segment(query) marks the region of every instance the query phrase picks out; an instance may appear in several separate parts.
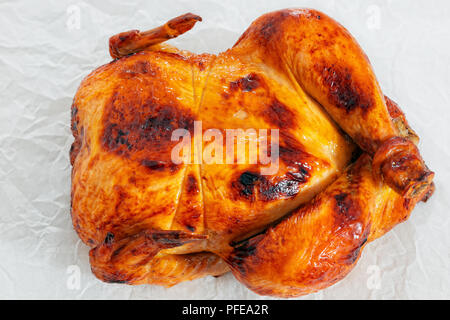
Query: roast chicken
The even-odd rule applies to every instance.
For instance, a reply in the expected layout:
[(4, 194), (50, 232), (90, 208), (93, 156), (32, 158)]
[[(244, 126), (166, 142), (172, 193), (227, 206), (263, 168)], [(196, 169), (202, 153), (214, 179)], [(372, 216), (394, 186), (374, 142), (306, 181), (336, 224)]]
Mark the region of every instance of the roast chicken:
[[(364, 246), (407, 219), (418, 201), (427, 201), (434, 189), (433, 174), (424, 163), (417, 147), (418, 139), (398, 105), (383, 94), (368, 59), (356, 41), (344, 27), (323, 13), (309, 9), (288, 9), (265, 14), (252, 23), (231, 49), (219, 54), (194, 54), (163, 43), (191, 29), (202, 18), (190, 13), (171, 20), (162, 26), (145, 32), (133, 30), (110, 37), (109, 49), (113, 60), (95, 70), (83, 80), (73, 101), (71, 126), (74, 140), (70, 153), (72, 167), (71, 213), (74, 229), (89, 248), (92, 273), (101, 280), (110, 283), (172, 285), (210, 275), (218, 276), (231, 271), (237, 279), (257, 294), (284, 297), (293, 297), (315, 292), (336, 283), (353, 269)], [(173, 131), (184, 129), (193, 141), (211, 128), (226, 135), (226, 129), (278, 129), (277, 158), (278, 170), (269, 174), (260, 173), (268, 164), (237, 161), (231, 163), (173, 162), (172, 152), (179, 141), (173, 140)], [(201, 138), (189, 151), (205, 150), (213, 141)], [(250, 135), (243, 138), (249, 142), (260, 138)], [(194, 131), (196, 123), (201, 123), (200, 133)]]

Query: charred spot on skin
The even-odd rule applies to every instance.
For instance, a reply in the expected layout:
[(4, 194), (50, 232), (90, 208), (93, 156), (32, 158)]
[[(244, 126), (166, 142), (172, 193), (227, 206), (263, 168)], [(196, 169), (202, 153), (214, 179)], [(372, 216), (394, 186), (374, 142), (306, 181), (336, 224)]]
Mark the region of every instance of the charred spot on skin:
[(104, 244), (108, 245), (112, 244), (112, 243), (114, 239), (114, 234), (110, 232), (107, 232), (107, 233), (104, 240)]
[(125, 132), (120, 129), (118, 129), (116, 139), (115, 137), (115, 142), (118, 146), (118, 144), (123, 144), (127, 146), (127, 148), (131, 149), (131, 145), (128, 143), (128, 139), (126, 137), (128, 136), (129, 132)]
[[(308, 164), (318, 160), (305, 151), (300, 143), (290, 134), (284, 130), (280, 132), (279, 158), (289, 169), (284, 176), (270, 180), (266, 177), (254, 172), (247, 171), (243, 173), (236, 179), (232, 179), (231, 186), (233, 190), (237, 190), (240, 197), (250, 201), (254, 201), (257, 195), (259, 200), (264, 201), (271, 201), (283, 198), (295, 197), (298, 193), (302, 184), (306, 183), (309, 179), (313, 168)], [(322, 166), (330, 165), (326, 162), (322, 161)], [(271, 145), (268, 151), (271, 155)]]
[(114, 283), (121, 284), (125, 284), (129, 282), (129, 280), (126, 280), (122, 279), (124, 276), (118, 272), (116, 272), (112, 274), (107, 274), (103, 273), (101, 276), (102, 280), (107, 283)]
[(235, 256), (241, 259), (244, 259), (253, 255), (256, 253), (256, 245), (251, 245), (249, 241), (248, 241), (235, 248), (234, 253), (235, 251)]
[(246, 274), (247, 270), (244, 264), (245, 260), (250, 257), (254, 256), (257, 252), (257, 248), (259, 243), (264, 237), (265, 229), (264, 231), (253, 236), (249, 238), (238, 242), (230, 243), (230, 245), (234, 248), (228, 259), (227, 259), (231, 266), (237, 270), (242, 274)]
[(71, 165), (73, 166), (75, 161), (75, 159), (80, 149), (80, 142), (79, 140), (75, 140), (72, 144), (69, 152), (70, 160)]
[[(74, 222), (74, 228), (75, 230), (78, 234), (81, 233), (81, 227), (80, 227), (78, 219), (76, 220), (78, 221)], [(71, 205), (71, 215), (72, 213), (72, 203)]]
[(284, 179), (274, 184), (270, 183), (266, 180), (261, 183), (260, 190), (260, 196), (262, 200), (267, 201), (275, 200), (279, 199), (283, 197), (294, 197), (298, 193), (299, 189), (299, 184), (296, 180)]
[(367, 96), (362, 88), (358, 87), (358, 85), (352, 78), (352, 71), (347, 68), (338, 68), (336, 65), (316, 64), (315, 68), (321, 76), (323, 84), (329, 89), (328, 98), (331, 103), (339, 108), (343, 109), (348, 113), (349, 113), (357, 109), (362, 111), (363, 115), (367, 113), (369, 109), (371, 109), (374, 104), (372, 98)]
[(82, 143), (82, 141), (84, 137), (84, 131), (83, 127), (79, 128), (79, 126), (78, 107), (74, 104), (76, 103), (72, 103), (71, 110), (71, 130), (73, 135), (75, 139), (72, 144), (69, 153), (71, 165), (73, 166), (76, 157), (81, 149)]
[(180, 166), (160, 165), (160, 163), (172, 164), (171, 157), (171, 149), (179, 141), (171, 141), (173, 130), (182, 129), (193, 132), (194, 116), (187, 111), (183, 110), (173, 102), (168, 101), (164, 104), (159, 103), (152, 97), (145, 93), (121, 92), (123, 90), (118, 88), (107, 103), (103, 117), (104, 128), (101, 137), (101, 144), (104, 149), (115, 154), (139, 161), (146, 169), (157, 170), (168, 168), (174, 170)]
[(238, 181), (237, 187), (241, 196), (248, 198), (252, 196), (253, 196), (253, 190), (257, 181), (261, 179), (261, 175), (253, 173), (248, 171), (243, 173), (242, 173)]
[(262, 81), (263, 81), (260, 76), (254, 73), (250, 73), (250, 74), (244, 77), (232, 82), (230, 82), (229, 87), (232, 92), (234, 92), (238, 90), (239, 89), (244, 92), (249, 92), (254, 90), (262, 85)]
[(282, 30), (281, 27), (282, 22), (288, 17), (290, 16), (289, 12), (287, 11), (280, 11), (274, 13), (268, 18), (264, 21), (264, 23), (260, 29), (259, 28), (259, 33), (262, 38), (267, 42), (275, 37)]
[(189, 174), (187, 177), (186, 184), (186, 190), (188, 194), (195, 194), (199, 192), (199, 188), (197, 179), (196, 178), (193, 174)]
[(289, 128), (294, 126), (296, 121), (295, 120), (295, 114), (286, 106), (282, 103), (276, 98), (273, 98), (271, 103), (262, 111), (262, 115), (268, 123), (278, 128)]
[(348, 193), (341, 193), (334, 196), (334, 197), (336, 201), (336, 205), (338, 213), (342, 215), (346, 215), (349, 209), (350, 206), (351, 208), (351, 204), (350, 200), (347, 199), (349, 195)]
[(189, 62), (195, 66), (197, 66), (198, 67), (200, 71), (204, 71), (208, 66), (214, 56), (213, 55), (204, 53), (204, 54), (195, 55), (189, 58)]
[(85, 128), (81, 127), (79, 135), (78, 133), (75, 133), (75, 139), (71, 146), (69, 153), (71, 165), (73, 166), (76, 158), (80, 151), (82, 146), (82, 142), (84, 138), (84, 129)]
[(109, 283), (124, 284), (128, 283), (128, 281), (126, 280), (109, 279), (105, 279), (105, 282)]
[(274, 18), (272, 18), (264, 24), (260, 30), (260, 33), (263, 38), (268, 41), (269, 40), (270, 40), (272, 36), (276, 33), (278, 29), (276, 23), (276, 19)]
[(195, 63), (200, 70), (200, 71), (204, 71), (206, 67), (206, 65), (204, 61), (200, 60), (196, 61)]
[(141, 162), (142, 165), (147, 168), (153, 170), (161, 171), (164, 167), (164, 163), (160, 162), (162, 161), (157, 161), (153, 160), (143, 159)]
[(222, 92), (222, 94), (221, 94), (224, 99), (227, 100), (230, 98), (230, 94), (229, 93), (225, 91), (226, 92)]
[(158, 74), (159, 70), (154, 66), (150, 63), (147, 61), (139, 60), (133, 64), (129, 66), (127, 66), (121, 71), (120, 76), (124, 77), (125, 78), (129, 78), (134, 77), (140, 75), (146, 75), (154, 77)]
[(247, 273), (247, 269), (244, 264), (246, 258), (250, 257), (256, 253), (256, 246), (252, 245), (248, 245), (248, 241), (247, 243), (245, 243), (241, 246), (234, 249), (228, 261), (233, 268), (239, 271), (239, 273), (244, 275)]
[(345, 191), (334, 196), (335, 204), (334, 213), (335, 223), (337, 227), (342, 227), (347, 225), (351, 222), (358, 220), (361, 214), (361, 211), (358, 205), (351, 199), (351, 195)]
[(179, 167), (179, 165), (177, 165), (171, 162), (167, 162), (155, 160), (144, 159), (141, 161), (141, 165), (147, 169), (151, 171), (163, 171), (166, 169), (168, 169), (173, 172), (177, 171)]
[(357, 159), (362, 155), (363, 151), (358, 147), (357, 147), (352, 151), (351, 160), (350, 158), (350, 163), (352, 163), (356, 162)]
[[(168, 237), (167, 239), (167, 234), (164, 233), (162, 234), (158, 232), (154, 233), (150, 233), (151, 239), (157, 242), (163, 241), (161, 242), (169, 241)], [(178, 239), (178, 234), (174, 233), (172, 236), (171, 242), (172, 241)]]
[(231, 183), (232, 189), (237, 190), (240, 197), (250, 201), (255, 201), (257, 195), (259, 200), (264, 201), (271, 201), (286, 197), (288, 198), (296, 196), (300, 190), (300, 186), (306, 182), (309, 176), (308, 171), (300, 165), (298, 171), (291, 171), (286, 173), (286, 175), (276, 182), (271, 182), (265, 177), (256, 173), (247, 171), (241, 174), (238, 180)]
[(79, 122), (78, 116), (77, 118), (78, 112), (78, 106), (77, 108), (73, 102), (71, 109), (71, 128), (73, 132), (77, 130), (78, 120)]
[[(201, 222), (202, 212), (203, 207), (197, 207), (196, 203), (187, 200), (187, 205), (183, 210), (178, 212), (175, 218), (177, 224), (188, 230), (189, 232), (193, 233)], [(188, 183), (186, 180), (186, 184)]]
[(294, 181), (301, 183), (305, 183), (308, 179), (310, 176), (310, 175), (307, 169), (306, 169), (302, 166), (301, 165), (298, 172), (288, 172), (287, 175)]

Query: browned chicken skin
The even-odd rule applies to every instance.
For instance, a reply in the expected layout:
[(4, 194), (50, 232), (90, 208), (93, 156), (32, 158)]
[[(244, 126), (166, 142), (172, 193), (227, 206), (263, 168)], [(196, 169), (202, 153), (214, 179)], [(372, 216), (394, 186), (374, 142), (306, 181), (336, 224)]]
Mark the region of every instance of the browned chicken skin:
[[(407, 218), (417, 202), (428, 199), (434, 190), (433, 174), (425, 165), (416, 146), (418, 139), (399, 107), (382, 93), (368, 59), (354, 39), (342, 26), (321, 12), (308, 9), (289, 9), (266, 14), (256, 20), (232, 48), (218, 55), (189, 53), (160, 43), (190, 30), (200, 18), (190, 13), (173, 19), (161, 27), (142, 33), (134, 29), (110, 38), (110, 54), (116, 60), (97, 69), (84, 79), (74, 99), (72, 110), (72, 129), (75, 140), (71, 149), (72, 177), (72, 218), (75, 229), (84, 243), (91, 247), (90, 258), (93, 273), (102, 281), (132, 284), (155, 284), (168, 286), (208, 275), (219, 275), (231, 270), (238, 280), (259, 294), (290, 297), (311, 293), (329, 286), (341, 279), (353, 268), (365, 244), (379, 237)], [(175, 129), (187, 129), (195, 141), (195, 121), (201, 121), (203, 134), (210, 128), (225, 133), (226, 129), (279, 129), (279, 170), (271, 175), (260, 175), (261, 164), (236, 163), (232, 164), (174, 163), (170, 154), (177, 143), (170, 138)], [(202, 151), (212, 142), (201, 140)]]

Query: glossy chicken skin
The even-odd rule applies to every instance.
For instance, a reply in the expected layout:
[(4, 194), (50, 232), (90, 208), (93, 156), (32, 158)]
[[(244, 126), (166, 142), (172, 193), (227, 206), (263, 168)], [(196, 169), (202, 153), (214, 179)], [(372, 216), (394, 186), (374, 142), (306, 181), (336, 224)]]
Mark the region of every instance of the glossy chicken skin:
[[(418, 140), (398, 106), (382, 93), (367, 58), (351, 35), (335, 21), (318, 11), (307, 9), (289, 9), (266, 14), (255, 21), (231, 49), (218, 55), (188, 53), (159, 43), (188, 31), (201, 18), (190, 13), (176, 18), (163, 26), (143, 33), (133, 30), (110, 38), (110, 51), (114, 61), (97, 69), (82, 82), (72, 105), (72, 129), (75, 139), (71, 150), (72, 174), (72, 218), (75, 229), (83, 241), (91, 247), (90, 259), (93, 273), (103, 281), (133, 284), (156, 284), (168, 286), (207, 275), (219, 275), (231, 270), (238, 280), (259, 294), (289, 297), (310, 293), (331, 285), (346, 275), (355, 264), (364, 245), (406, 219), (417, 202), (428, 199), (433, 191), (433, 174), (425, 165), (415, 144)], [(170, 155), (178, 142), (170, 139), (175, 129), (186, 129), (194, 142), (196, 121), (202, 121), (201, 134), (215, 128), (226, 136), (226, 129), (279, 129), (278, 172), (263, 176), (260, 169), (269, 165), (254, 164), (174, 163)], [(192, 155), (211, 146), (212, 140), (201, 140), (200, 145), (192, 143)], [(245, 139), (255, 142), (257, 137), (248, 134)], [(234, 150), (236, 160), (243, 156)]]

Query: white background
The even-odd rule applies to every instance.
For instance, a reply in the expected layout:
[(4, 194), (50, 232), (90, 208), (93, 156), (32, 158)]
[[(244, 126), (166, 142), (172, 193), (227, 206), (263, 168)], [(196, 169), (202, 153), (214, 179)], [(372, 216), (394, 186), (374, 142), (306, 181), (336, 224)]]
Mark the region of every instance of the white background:
[(312, 7), (323, 11), (338, 20), (355, 36), (370, 58), (384, 92), (400, 104), (412, 126), (421, 137), (420, 149), (429, 167), (436, 172), (436, 193), (427, 204), (419, 204), (409, 220), (366, 247), (356, 268), (342, 281), (328, 289), (302, 299), (325, 299), (450, 298), (450, 230), (449, 225), (450, 203), (450, 2), (414, 0), (368, 1), (279, 1), (222, 1), (168, 1), (29, 1), (0, 1), (0, 298), (187, 299), (260, 299), (228, 274), (217, 279), (210, 277), (181, 284), (169, 289), (149, 285), (136, 287), (101, 283), (91, 274), (88, 259), (88, 248), (80, 241), (72, 228), (69, 211), (70, 189), (70, 167), (68, 153), (72, 139), (69, 126), (71, 100), (83, 77), (96, 67), (110, 61), (106, 42), (112, 34), (131, 29), (150, 29), (180, 14), (190, 12), (201, 15), (204, 19), (193, 30), (170, 43), (191, 51), (217, 53), (230, 47), (254, 19), (266, 12), (287, 7)]

